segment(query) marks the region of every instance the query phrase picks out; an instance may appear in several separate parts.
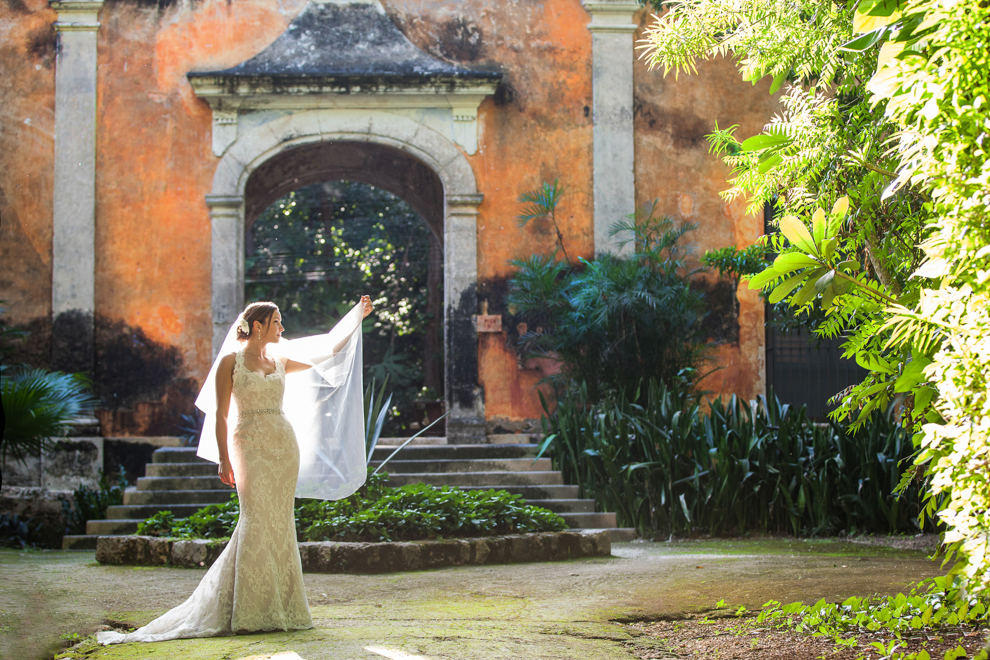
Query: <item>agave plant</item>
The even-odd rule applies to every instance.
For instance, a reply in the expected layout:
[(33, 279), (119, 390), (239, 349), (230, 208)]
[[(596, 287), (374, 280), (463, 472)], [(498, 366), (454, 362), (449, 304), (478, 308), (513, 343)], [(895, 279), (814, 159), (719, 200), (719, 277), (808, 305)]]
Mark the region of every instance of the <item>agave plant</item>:
[(31, 456), (38, 456), (51, 442), (51, 438), (63, 435), (72, 421), (92, 413), (98, 400), (90, 393), (90, 381), (82, 374), (69, 374), (28, 367), (3, 368), (0, 374), (0, 392), (5, 419), (5, 427), (0, 445), (0, 459), (5, 465), (8, 458), (19, 463)]

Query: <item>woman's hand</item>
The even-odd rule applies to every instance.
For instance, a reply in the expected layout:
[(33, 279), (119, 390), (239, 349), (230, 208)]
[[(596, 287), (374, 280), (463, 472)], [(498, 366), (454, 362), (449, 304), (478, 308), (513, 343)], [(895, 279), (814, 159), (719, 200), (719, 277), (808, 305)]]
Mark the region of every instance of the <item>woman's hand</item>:
[(235, 487), (235, 479), (231, 464), (228, 459), (222, 459), (218, 469), (218, 474), (222, 483), (230, 487)]
[(373, 306), (370, 297), (367, 295), (363, 295), (360, 302), (361, 302), (363, 306), (363, 317), (367, 317), (373, 310)]

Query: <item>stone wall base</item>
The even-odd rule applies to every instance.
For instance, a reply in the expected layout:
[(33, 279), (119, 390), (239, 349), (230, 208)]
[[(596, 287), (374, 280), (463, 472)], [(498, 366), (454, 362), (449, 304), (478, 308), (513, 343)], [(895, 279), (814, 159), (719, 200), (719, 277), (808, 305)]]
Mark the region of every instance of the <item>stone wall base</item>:
[[(573, 531), (468, 539), (456, 539), (383, 543), (308, 542), (298, 543), (304, 573), (347, 573), (370, 574), (430, 569), (454, 566), (553, 561), (590, 557), (611, 556), (611, 543), (608, 530), (591, 532)], [(96, 558), (99, 563), (121, 565), (168, 565), (180, 567), (204, 567), (212, 565), (224, 548), (225, 542), (201, 540), (177, 540), (138, 536), (106, 536), (98, 538)]]

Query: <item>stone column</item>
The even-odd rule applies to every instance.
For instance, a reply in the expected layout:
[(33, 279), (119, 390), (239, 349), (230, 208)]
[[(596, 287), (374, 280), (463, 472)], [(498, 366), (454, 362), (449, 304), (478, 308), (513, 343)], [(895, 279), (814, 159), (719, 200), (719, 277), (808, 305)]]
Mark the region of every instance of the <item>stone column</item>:
[(55, 28), (58, 34), (55, 83), (55, 109), (53, 212), (52, 296), (52, 368), (71, 372), (92, 372), (94, 367), (95, 259), (95, 216), (97, 49), (98, 14), (103, 4), (103, 0), (78, 0), (50, 3), (57, 14)]
[(480, 194), (447, 195), (444, 229), (444, 296), (445, 318), (445, 398), (450, 415), (446, 419), (446, 435), (448, 444), (477, 444), (486, 443), (484, 399), (478, 376), (478, 342), (474, 319), (478, 312), (477, 285), (477, 209), (484, 196)]
[(633, 92), (634, 34), (638, 27), (633, 21), (634, 14), (642, 7), (639, 3), (626, 0), (584, 0), (584, 5), (591, 15), (589, 29), (592, 33), (593, 65), (593, 188), (595, 252), (631, 253), (633, 246), (629, 243), (620, 251), (616, 237), (609, 237), (612, 224), (635, 212), (634, 147), (633, 130)]
[(211, 228), (212, 289), (213, 355), (216, 357), (231, 325), (244, 306), (244, 198), (239, 196), (206, 195), (206, 202), (209, 208)]

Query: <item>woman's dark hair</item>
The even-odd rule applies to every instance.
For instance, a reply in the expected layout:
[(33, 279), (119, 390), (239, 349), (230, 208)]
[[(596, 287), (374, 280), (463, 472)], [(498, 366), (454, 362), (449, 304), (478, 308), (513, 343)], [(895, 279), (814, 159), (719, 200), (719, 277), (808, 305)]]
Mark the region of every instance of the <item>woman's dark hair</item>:
[(237, 340), (243, 342), (247, 340), (251, 335), (253, 331), (253, 325), (256, 320), (264, 326), (269, 322), (273, 313), (278, 310), (278, 306), (271, 302), (264, 301), (252, 303), (247, 306), (240, 316), (247, 321), (248, 329), (246, 333), (240, 328), (237, 329)]

